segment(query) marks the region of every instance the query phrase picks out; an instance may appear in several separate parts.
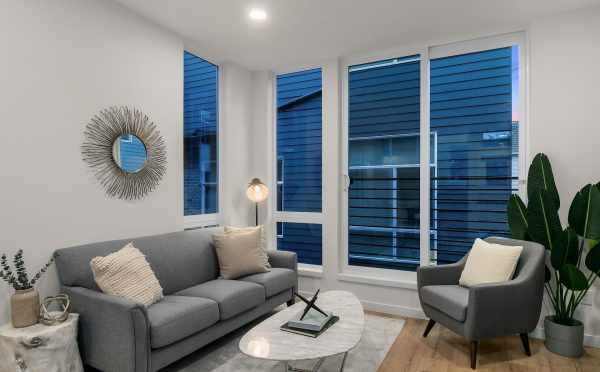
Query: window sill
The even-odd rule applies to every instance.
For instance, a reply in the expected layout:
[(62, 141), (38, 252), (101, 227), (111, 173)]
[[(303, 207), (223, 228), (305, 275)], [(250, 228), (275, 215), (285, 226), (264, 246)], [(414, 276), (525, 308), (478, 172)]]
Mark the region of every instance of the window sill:
[(416, 277), (414, 280), (410, 279), (401, 279), (391, 278), (391, 279), (368, 275), (352, 273), (339, 273), (336, 278), (340, 281), (355, 283), (366, 284), (377, 286), (381, 286), (407, 289), (416, 290), (417, 288)]
[(219, 213), (214, 214), (194, 215), (188, 216), (184, 216), (184, 229), (190, 229), (201, 228), (210, 226), (221, 225), (221, 217)]
[(301, 277), (322, 278), (323, 274), (323, 269), (321, 266), (300, 264), (298, 267), (298, 275)]

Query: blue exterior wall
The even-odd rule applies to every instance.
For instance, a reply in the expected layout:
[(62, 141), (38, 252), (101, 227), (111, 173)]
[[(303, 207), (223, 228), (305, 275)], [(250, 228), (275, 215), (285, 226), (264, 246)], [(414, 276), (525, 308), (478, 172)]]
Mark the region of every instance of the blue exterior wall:
[[(507, 236), (506, 203), (511, 193), (518, 191), (518, 122), (513, 120), (514, 86), (518, 81), (518, 52), (515, 47), (486, 51), (432, 60), (430, 84), (431, 174), (431, 232), (430, 237), (431, 257), (440, 264), (454, 262), (463, 257), (477, 237)], [(414, 270), (419, 264), (419, 108), (419, 61), (396, 63), (392, 60), (351, 69), (349, 73), (349, 154), (352, 183), (349, 196), (349, 263), (355, 265)]]
[(321, 94), (322, 82), (320, 69), (299, 72), (281, 75), (277, 76), (277, 155), (279, 164), (278, 181), (283, 185), (279, 188), (278, 197), (278, 210), (284, 211), (307, 212), (321, 212), (322, 170), (322, 99)]
[(349, 264), (376, 267), (414, 269), (419, 259), (419, 203), (420, 191), (419, 176), (420, 88), (420, 61), (418, 56), (404, 58), (351, 67), (349, 71), (349, 159), (351, 183), (349, 194), (349, 228), (348, 235)]
[[(299, 212), (321, 212), (322, 198), (322, 82), (321, 68), (277, 76), (277, 148), (278, 166), (277, 179), (278, 183), (277, 206), (278, 211)], [(300, 263), (322, 265), (322, 226), (317, 224), (293, 223), (278, 223), (277, 249), (297, 252)]]
[(475, 238), (494, 235), (508, 236), (506, 209), (507, 200), (513, 192), (517, 192), (518, 168), (518, 122), (513, 121), (513, 85), (518, 82), (514, 75), (518, 70), (517, 47), (510, 47), (431, 60), (431, 130), (437, 135), (437, 176), (432, 182), (432, 229), (437, 235), (431, 250), (439, 263), (456, 262), (470, 249)]
[(184, 52), (184, 197), (184, 215), (194, 215), (218, 212), (218, 138), (217, 134), (218, 122), (218, 67), (188, 52)]

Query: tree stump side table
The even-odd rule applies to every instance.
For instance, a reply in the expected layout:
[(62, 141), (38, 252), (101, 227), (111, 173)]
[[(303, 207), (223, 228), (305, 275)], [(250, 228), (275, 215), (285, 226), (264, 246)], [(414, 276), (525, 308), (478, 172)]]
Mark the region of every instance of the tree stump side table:
[(0, 372), (84, 372), (77, 343), (77, 336), (78, 314), (71, 314), (65, 322), (50, 326), (39, 324), (23, 328), (13, 328), (10, 324), (0, 327)]

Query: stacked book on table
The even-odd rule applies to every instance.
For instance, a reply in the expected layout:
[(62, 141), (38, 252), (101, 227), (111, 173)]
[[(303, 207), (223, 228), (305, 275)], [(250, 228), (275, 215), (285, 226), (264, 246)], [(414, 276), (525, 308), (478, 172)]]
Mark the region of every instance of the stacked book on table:
[(312, 307), (302, 318), (304, 312), (300, 311), (296, 316), (281, 326), (281, 330), (311, 337), (317, 337), (336, 322), (340, 319), (330, 312), (325, 312), (326, 316)]

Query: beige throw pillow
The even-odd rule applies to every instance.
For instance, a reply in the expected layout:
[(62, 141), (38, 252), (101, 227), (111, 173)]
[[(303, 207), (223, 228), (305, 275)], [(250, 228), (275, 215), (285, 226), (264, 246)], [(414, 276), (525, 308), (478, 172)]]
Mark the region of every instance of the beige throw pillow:
[(506, 246), (498, 244), (493, 244), (477, 238), (469, 254), (464, 268), (459, 281), (460, 285), (468, 287), (480, 284), (505, 282), (513, 278), (519, 258), (523, 248), (522, 246)]
[(263, 257), (266, 268), (271, 268), (268, 257), (265, 230), (263, 225), (253, 227), (241, 227), (225, 226), (223, 231), (227, 234), (230, 233), (251, 232), (256, 230), (260, 230), (260, 246), (263, 252)]
[(219, 263), (221, 276), (225, 279), (235, 279), (247, 275), (270, 271), (265, 265), (264, 258), (264, 253), (260, 245), (260, 230), (255, 231), (230, 233), (213, 235), (213, 238)]
[(105, 293), (126, 298), (132, 301), (148, 306), (162, 299), (163, 297), (163, 290), (152, 269), (142, 253), (130, 243), (118, 251), (103, 257), (96, 257), (91, 260), (90, 265), (96, 282), (100, 289)]

